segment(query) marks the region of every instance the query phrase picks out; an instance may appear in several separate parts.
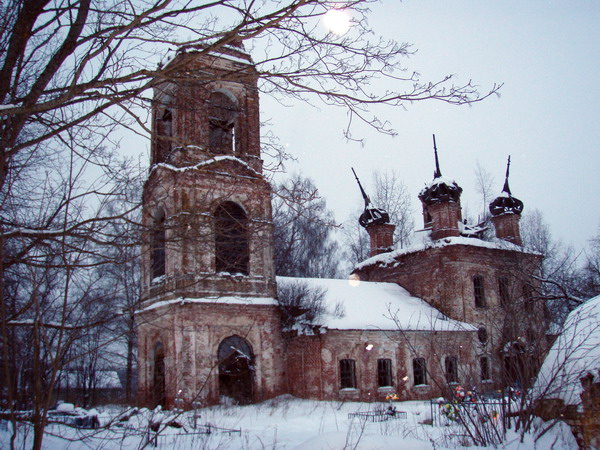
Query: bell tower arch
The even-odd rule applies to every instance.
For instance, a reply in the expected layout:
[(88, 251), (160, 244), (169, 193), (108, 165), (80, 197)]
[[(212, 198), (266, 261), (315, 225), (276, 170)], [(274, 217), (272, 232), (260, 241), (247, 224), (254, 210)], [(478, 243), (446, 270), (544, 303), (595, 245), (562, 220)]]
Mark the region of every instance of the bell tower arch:
[(281, 393), (283, 361), (274, 361), (274, 346), (283, 345), (277, 306), (272, 241), (271, 187), (264, 176), (260, 154), (260, 128), (257, 74), (250, 57), (241, 47), (225, 46), (220, 51), (197, 48), (180, 51), (167, 67), (172, 77), (156, 86), (152, 108), (151, 166), (143, 195), (143, 222), (145, 229), (142, 250), (142, 284), (139, 323), (140, 396), (143, 402), (152, 404), (153, 346), (159, 334), (164, 350), (165, 405), (170, 407), (178, 396), (185, 404), (200, 400), (204, 403), (217, 403), (220, 397), (218, 345), (226, 336), (242, 336), (255, 351), (252, 393), (239, 393), (240, 397), (260, 400)]

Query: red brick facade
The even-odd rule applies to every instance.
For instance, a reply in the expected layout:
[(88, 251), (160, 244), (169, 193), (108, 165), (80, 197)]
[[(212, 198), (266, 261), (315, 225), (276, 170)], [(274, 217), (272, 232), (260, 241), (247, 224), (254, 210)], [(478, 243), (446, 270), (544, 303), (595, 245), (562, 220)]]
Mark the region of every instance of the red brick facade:
[[(179, 401), (189, 407), (194, 401), (213, 405), (219, 402), (219, 388), (227, 381), (230, 391), (244, 384), (245, 401), (257, 401), (284, 393), (285, 359), (280, 356), (284, 346), (278, 310), (275, 304), (275, 279), (272, 253), (271, 190), (262, 173), (260, 154), (259, 106), (255, 72), (247, 56), (240, 49), (230, 48), (223, 54), (192, 52), (179, 54), (171, 63), (175, 77), (179, 70), (196, 81), (177, 84), (165, 82), (156, 89), (155, 96), (151, 171), (144, 188), (143, 221), (147, 229), (142, 255), (142, 304), (137, 316), (139, 339), (139, 398), (143, 404), (161, 403), (170, 408)], [(236, 349), (227, 368), (218, 357), (218, 349), (229, 337), (241, 343), (246, 350)], [(219, 230), (219, 220), (224, 220), (233, 234), (229, 236)]]
[(394, 232), (396, 227), (392, 224), (372, 224), (367, 228), (370, 238), (370, 256), (374, 256), (388, 251), (393, 247), (393, 243)]
[[(459, 380), (464, 383), (479, 383), (477, 362), (472, 352), (474, 332), (440, 332), (436, 333), (424, 331), (391, 332), (370, 330), (329, 330), (325, 333), (312, 336), (300, 336), (289, 339), (288, 347), (288, 376), (290, 393), (298, 397), (328, 400), (353, 401), (385, 401), (387, 396), (395, 394), (402, 400), (428, 399), (443, 394), (446, 388), (444, 361), (446, 357), (456, 357), (460, 365)], [(340, 362), (343, 358), (353, 360), (356, 364), (356, 388), (342, 388), (340, 384)], [(413, 358), (425, 357), (427, 365), (427, 384), (416, 386), (412, 368)], [(378, 373), (378, 360), (387, 359), (391, 361), (392, 374), (390, 386), (379, 386)]]
[[(424, 399), (443, 394), (450, 366), (455, 373), (450, 381), (491, 387), (490, 380), (499, 381), (501, 347), (511, 338), (503, 327), (512, 306), (501, 304), (523, 298), (523, 286), (540, 259), (514, 247), (449, 241), (460, 238), (460, 201), (431, 203), (424, 214), (434, 242), (415, 251), (383, 254), (384, 259), (363, 265), (353, 273), (362, 280), (397, 283), (453, 319), (487, 329), (486, 342), (473, 327), (446, 331), (394, 331), (321, 329), (311, 336), (283, 333), (276, 297), (272, 242), (271, 188), (261, 172), (257, 78), (248, 56), (239, 49), (229, 48), (222, 54), (194, 52), (180, 53), (171, 63), (175, 75), (184, 70), (187, 82), (165, 82), (156, 89), (153, 117), (152, 167), (144, 189), (143, 221), (146, 226), (142, 257), (142, 299), (137, 317), (139, 334), (139, 401), (149, 405), (161, 403), (165, 406), (219, 403), (224, 395), (243, 401), (260, 401), (286, 392), (305, 398), (333, 400), (382, 400), (394, 393), (402, 399)], [(381, 254), (393, 245), (393, 225), (381, 224), (370, 227), (372, 254)], [(543, 322), (542, 309), (534, 305), (529, 312), (539, 325)], [(500, 299), (499, 278), (508, 279), (506, 300)], [(489, 374), (482, 381), (481, 357), (489, 357)], [(520, 323), (512, 332), (527, 334), (527, 326)], [(479, 291), (483, 305), (475, 305), (475, 290)]]

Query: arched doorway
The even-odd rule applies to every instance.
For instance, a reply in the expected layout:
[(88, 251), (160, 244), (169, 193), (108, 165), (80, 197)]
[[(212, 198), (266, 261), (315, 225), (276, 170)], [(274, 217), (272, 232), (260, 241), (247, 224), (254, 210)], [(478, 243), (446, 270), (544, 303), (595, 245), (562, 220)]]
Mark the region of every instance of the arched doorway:
[(249, 343), (241, 337), (237, 336), (230, 336), (222, 341), (218, 349), (219, 373), (219, 395), (232, 399), (239, 404), (247, 404), (253, 402), (254, 364), (254, 359), (252, 349)]
[(154, 406), (159, 406), (165, 407), (166, 405), (165, 370), (164, 353), (164, 348), (162, 344), (158, 343), (155, 348), (154, 355), (153, 380), (152, 397)]

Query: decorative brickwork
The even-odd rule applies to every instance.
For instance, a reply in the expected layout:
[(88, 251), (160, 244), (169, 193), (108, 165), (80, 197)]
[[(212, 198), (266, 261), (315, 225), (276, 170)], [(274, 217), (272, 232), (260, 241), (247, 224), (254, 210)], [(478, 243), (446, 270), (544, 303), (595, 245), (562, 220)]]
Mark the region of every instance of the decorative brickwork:
[[(149, 404), (157, 403), (156, 391), (165, 390), (164, 406), (171, 407), (178, 398), (188, 407), (194, 402), (217, 404), (221, 395), (230, 395), (243, 402), (261, 400), (283, 393), (285, 360), (280, 354), (283, 344), (279, 312), (274, 299), (276, 294), (272, 249), (271, 188), (262, 175), (257, 78), (248, 56), (240, 50), (228, 48), (224, 54), (204, 53), (195, 51), (179, 53), (170, 64), (186, 73), (186, 83), (164, 82), (156, 88), (153, 112), (154, 134), (152, 145), (152, 166), (144, 188), (143, 222), (147, 229), (142, 256), (142, 304), (137, 316), (139, 335), (139, 392), (141, 403)], [(250, 355), (243, 349), (223, 349), (222, 342), (243, 342)], [(219, 361), (219, 348), (227, 361)], [(162, 350), (159, 358), (156, 353), (157, 348)]]

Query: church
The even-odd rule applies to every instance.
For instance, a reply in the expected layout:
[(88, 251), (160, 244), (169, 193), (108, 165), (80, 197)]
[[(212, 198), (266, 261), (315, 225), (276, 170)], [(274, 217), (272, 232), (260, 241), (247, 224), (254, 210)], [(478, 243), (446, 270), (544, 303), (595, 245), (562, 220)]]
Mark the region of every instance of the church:
[[(159, 83), (154, 91), (150, 172), (143, 191), (142, 295), (136, 316), (138, 331), (138, 388), (140, 404), (191, 407), (229, 402), (247, 404), (286, 394), (309, 399), (345, 401), (382, 401), (391, 396), (403, 400), (438, 397), (459, 384), (487, 392), (532, 376), (541, 349), (546, 347), (545, 309), (533, 299), (541, 256), (523, 250), (518, 223), (524, 204), (510, 193), (507, 174), (503, 191), (490, 205), (493, 229), (466, 225), (461, 215), (461, 186), (441, 173), (436, 150), (434, 179), (418, 194), (424, 211), (420, 242), (408, 248), (396, 249), (393, 242), (394, 228), (386, 212), (371, 205), (364, 191), (365, 209), (359, 220), (370, 236), (371, 257), (358, 265), (346, 280), (284, 278), (274, 276), (271, 186), (264, 176), (261, 158), (258, 77), (250, 56), (240, 47), (232, 45), (214, 51), (198, 48), (179, 51), (169, 63), (177, 76)], [(299, 286), (321, 292), (323, 310), (317, 322), (283, 323), (279, 294)], [(481, 236), (492, 229), (496, 236), (485, 240)], [(305, 317), (307, 311), (301, 309), (296, 316)]]

